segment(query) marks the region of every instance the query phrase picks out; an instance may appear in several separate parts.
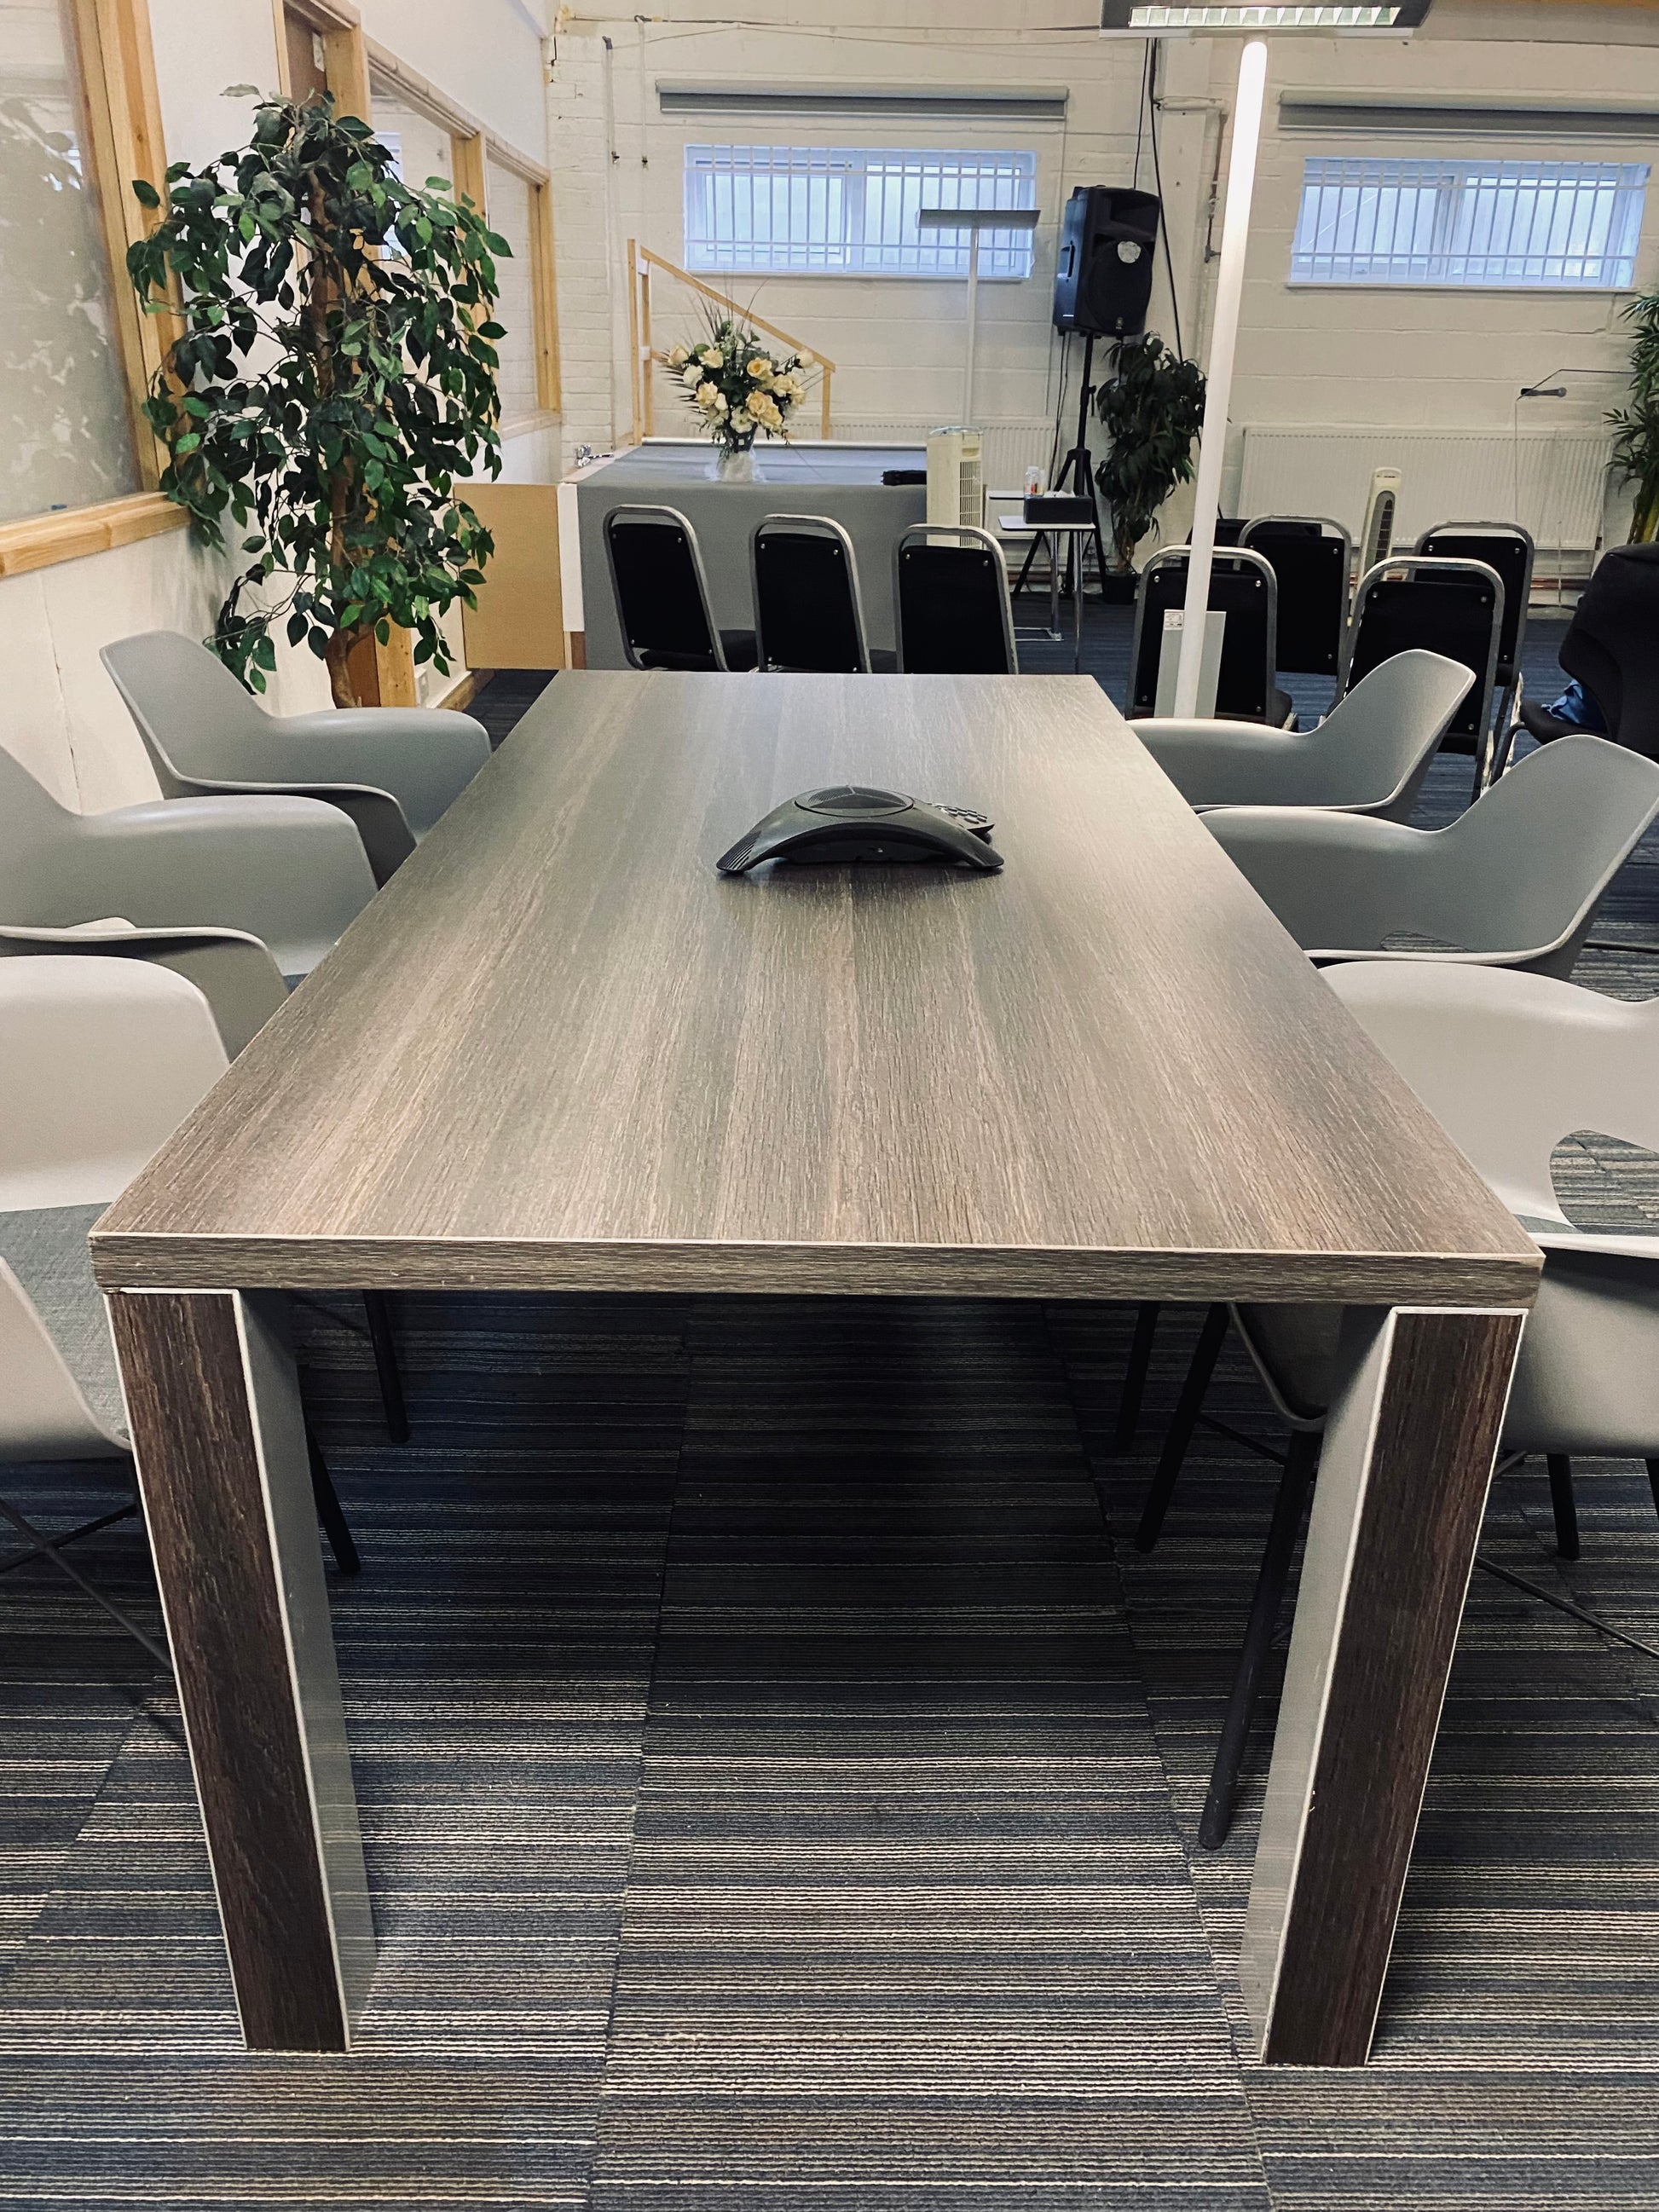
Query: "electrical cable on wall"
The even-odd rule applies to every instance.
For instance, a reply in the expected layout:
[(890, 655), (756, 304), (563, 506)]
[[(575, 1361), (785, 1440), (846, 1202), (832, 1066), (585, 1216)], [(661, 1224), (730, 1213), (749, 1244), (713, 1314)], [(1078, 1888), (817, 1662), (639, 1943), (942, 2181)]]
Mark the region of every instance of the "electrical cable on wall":
[(1157, 106), (1157, 64), (1153, 41), (1148, 40), (1150, 67), (1147, 86), (1147, 105), (1155, 188), (1159, 201), (1159, 227), (1162, 236), (1170, 301), (1176, 353), (1179, 358), (1185, 358), (1176, 282), (1169, 234), (1167, 210), (1161, 176)]

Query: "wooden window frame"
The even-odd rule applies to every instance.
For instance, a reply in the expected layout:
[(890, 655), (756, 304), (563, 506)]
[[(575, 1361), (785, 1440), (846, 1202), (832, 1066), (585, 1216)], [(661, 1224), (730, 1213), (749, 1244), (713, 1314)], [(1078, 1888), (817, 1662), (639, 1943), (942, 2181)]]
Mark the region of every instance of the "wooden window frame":
[(478, 118), (372, 39), (366, 42), (367, 67), (410, 106), (450, 135), (452, 147), (453, 185), (489, 219), (488, 166), (491, 161), (521, 178), (529, 186), (532, 233), (530, 266), (537, 412), (501, 426), (507, 434), (519, 435), (558, 421), (562, 403), (550, 175), (546, 167), (494, 134)]
[(106, 249), (112, 308), (140, 490), (118, 498), (0, 524), (0, 578), (15, 576), (188, 526), (188, 515), (155, 489), (165, 459), (141, 410), (172, 335), (165, 318), (144, 314), (125, 273), (125, 251), (160, 221), (160, 211), (143, 209), (130, 190), (132, 178), (144, 178), (161, 191), (166, 160), (147, 0), (69, 0), (67, 15), (87, 124), (88, 167)]
[(366, 43), (358, 9), (347, 0), (273, 0), (279, 90), (286, 100), (295, 96), (289, 64), (286, 19), (292, 18), (309, 27), (322, 40), (324, 78), (338, 112), (372, 124), (371, 101)]

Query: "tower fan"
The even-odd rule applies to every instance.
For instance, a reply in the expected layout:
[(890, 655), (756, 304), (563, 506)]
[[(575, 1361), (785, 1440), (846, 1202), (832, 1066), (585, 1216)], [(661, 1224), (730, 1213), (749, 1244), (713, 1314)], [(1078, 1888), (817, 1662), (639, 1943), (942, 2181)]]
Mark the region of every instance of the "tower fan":
[(982, 434), (978, 429), (963, 427), (939, 428), (930, 434), (927, 442), (927, 523), (945, 526), (982, 526), (984, 518), (983, 498)]
[(1360, 551), (1359, 573), (1361, 578), (1380, 562), (1386, 560), (1390, 552), (1402, 479), (1400, 470), (1386, 466), (1374, 469), (1359, 544)]

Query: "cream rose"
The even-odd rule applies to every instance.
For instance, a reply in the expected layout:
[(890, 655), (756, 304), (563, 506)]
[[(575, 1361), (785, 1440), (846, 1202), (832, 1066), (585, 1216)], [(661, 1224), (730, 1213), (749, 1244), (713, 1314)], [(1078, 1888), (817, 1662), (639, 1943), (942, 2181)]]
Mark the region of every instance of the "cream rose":
[(703, 380), (703, 371), (696, 362), (692, 362), (682, 371), (682, 380), (687, 387), (695, 388)]
[(773, 378), (775, 368), (769, 357), (759, 356), (749, 361), (746, 366), (746, 373), (750, 379), (763, 386)]
[(782, 417), (780, 409), (770, 396), (763, 392), (758, 392), (750, 396), (747, 405), (750, 414), (762, 427), (769, 430), (775, 430), (781, 427)]
[(711, 410), (719, 397), (718, 387), (711, 381), (703, 381), (697, 386), (694, 395), (697, 405), (705, 411)]
[(747, 408), (741, 408), (730, 414), (730, 425), (734, 433), (744, 434), (756, 427), (751, 413)]
[(696, 360), (708, 368), (716, 368), (721, 365), (722, 357), (720, 349), (711, 345), (701, 348), (696, 356)]
[(666, 357), (668, 366), (677, 369), (682, 368), (689, 359), (689, 349), (684, 345), (678, 344), (671, 349)]

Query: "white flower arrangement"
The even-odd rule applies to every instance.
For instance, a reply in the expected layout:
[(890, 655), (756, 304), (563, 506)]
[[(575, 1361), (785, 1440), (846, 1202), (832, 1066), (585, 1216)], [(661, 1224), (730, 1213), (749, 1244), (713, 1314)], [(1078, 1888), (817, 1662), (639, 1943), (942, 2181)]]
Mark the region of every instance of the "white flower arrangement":
[(753, 330), (711, 314), (708, 338), (693, 346), (676, 344), (659, 356), (665, 369), (678, 380), (702, 428), (729, 453), (747, 452), (757, 434), (787, 440), (789, 416), (806, 393), (800, 359), (769, 350)]

